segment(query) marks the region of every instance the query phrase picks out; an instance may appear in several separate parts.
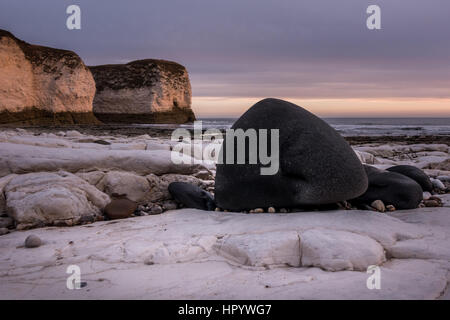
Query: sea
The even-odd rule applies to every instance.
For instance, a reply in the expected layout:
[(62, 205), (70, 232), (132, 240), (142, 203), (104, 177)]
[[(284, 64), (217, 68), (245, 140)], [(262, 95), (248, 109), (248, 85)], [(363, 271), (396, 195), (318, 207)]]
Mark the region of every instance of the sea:
[[(323, 118), (326, 122), (338, 131), (342, 136), (450, 136), (450, 118)], [(213, 128), (222, 130), (230, 128), (236, 120), (235, 118), (200, 118), (203, 129), (209, 129)], [(139, 125), (141, 126), (169, 128), (174, 128), (175, 125), (153, 125)], [(193, 124), (176, 125), (176, 126), (190, 129), (193, 128)]]

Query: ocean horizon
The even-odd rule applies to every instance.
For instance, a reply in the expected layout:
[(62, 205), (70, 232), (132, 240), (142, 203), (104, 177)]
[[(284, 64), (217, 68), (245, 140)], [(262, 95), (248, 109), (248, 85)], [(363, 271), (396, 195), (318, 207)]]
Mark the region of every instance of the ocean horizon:
[[(322, 119), (344, 136), (415, 136), (432, 135), (443, 136), (450, 135), (450, 117), (441, 118), (431, 117), (424, 118), (414, 117), (323, 117)], [(210, 117), (201, 117), (196, 120), (202, 121), (202, 125), (203, 129), (212, 129), (212, 128), (224, 130), (230, 128), (238, 118)], [(138, 126), (161, 127), (176, 127), (193, 128), (193, 124), (172, 125), (162, 124), (150, 124), (148, 125), (140, 125)]]

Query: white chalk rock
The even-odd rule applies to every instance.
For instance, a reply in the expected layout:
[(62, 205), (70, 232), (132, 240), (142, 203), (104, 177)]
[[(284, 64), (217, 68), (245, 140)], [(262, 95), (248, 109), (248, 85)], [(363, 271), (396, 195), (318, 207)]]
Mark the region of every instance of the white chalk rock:
[(65, 123), (70, 124), (99, 124), (98, 120), (93, 115), (93, 102), (95, 91), (95, 83), (91, 73), (78, 55), (70, 51), (29, 44), (18, 39), (7, 31), (0, 29), (0, 123), (51, 124)]
[(150, 190), (150, 185), (146, 178), (129, 172), (115, 171), (110, 171), (104, 175), (97, 185), (97, 188), (111, 196), (112, 194), (125, 195), (130, 200), (137, 202), (145, 200)]
[(108, 204), (110, 200), (108, 196), (75, 175), (61, 171), (56, 173), (31, 173), (22, 175), (18, 175), (12, 178), (5, 188), (6, 202), (8, 215), (12, 217), (20, 225), (30, 227), (38, 225), (49, 225), (58, 221), (69, 220), (73, 223), (77, 223), (81, 217), (99, 215), (104, 207)]
[(311, 266), (319, 267), (329, 271), (352, 270), (366, 271), (368, 266), (381, 264), (386, 260), (383, 247), (375, 240), (367, 236), (345, 231), (321, 229), (312, 229), (301, 233), (300, 237), (302, 257), (301, 264), (306, 267)]
[(424, 192), (423, 193), (423, 200), (427, 200), (432, 196), (430, 192), (426, 191)]
[(61, 148), (42, 147), (19, 144), (7, 143), (0, 142), (0, 177), (4, 176), (11, 173), (22, 173), (44, 171), (53, 171), (62, 170), (72, 172), (101, 170), (106, 171), (116, 170), (129, 171), (144, 175), (152, 173), (159, 175), (169, 173), (191, 174), (199, 171), (204, 170), (204, 166), (199, 164), (175, 164), (171, 158), (171, 152), (167, 150), (101, 150), (83, 149)]
[(87, 182), (92, 185), (97, 185), (104, 176), (106, 174), (102, 171), (94, 171), (86, 172), (80, 171), (82, 172), (77, 172), (75, 175), (79, 177)]
[(381, 162), (372, 154), (367, 152), (356, 150), (354, 150), (356, 154), (360, 161), (364, 164), (378, 164)]
[(287, 265), (296, 267), (300, 265), (300, 243), (298, 233), (293, 231), (287, 231), (285, 232), (269, 232), (258, 234), (232, 235), (226, 237), (220, 240), (214, 247), (218, 254), (228, 259), (243, 265), (261, 267), (259, 266), (282, 265)]

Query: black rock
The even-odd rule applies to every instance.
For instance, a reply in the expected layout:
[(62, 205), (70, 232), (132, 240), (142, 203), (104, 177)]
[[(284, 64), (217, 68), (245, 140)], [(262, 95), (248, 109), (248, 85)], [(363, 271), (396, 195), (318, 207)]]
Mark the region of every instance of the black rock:
[(392, 205), (397, 209), (410, 209), (417, 208), (423, 197), (423, 192), (421, 186), (414, 180), (400, 173), (383, 170), (380, 170), (374, 167), (367, 165), (363, 165), (368, 177), (369, 186), (366, 192), (357, 198), (350, 201), (358, 206), (363, 205), (369, 205), (376, 200), (381, 200), (386, 205)]
[(188, 183), (182, 182), (173, 182), (169, 184), (168, 189), (169, 192), (174, 199), (184, 205), (185, 207), (211, 211), (215, 210), (216, 206), (214, 199), (210, 193), (194, 185)]
[(408, 165), (398, 165), (388, 168), (387, 170), (392, 172), (396, 172), (404, 175), (414, 180), (422, 187), (423, 191), (427, 191), (431, 192), (433, 188), (432, 185), (431, 181), (427, 174), (420, 169), (416, 167)]
[[(347, 142), (341, 137), (339, 133), (322, 120), (306, 110), (294, 104), (279, 99), (264, 99), (253, 106), (233, 124), (232, 129), (269, 129), (279, 129), (279, 171), (274, 175), (261, 175), (260, 167), (268, 167), (261, 164), (258, 157), (258, 164), (227, 164), (218, 164), (215, 182), (215, 199), (220, 208), (236, 211), (247, 210), (262, 207), (296, 207), (321, 205), (333, 203), (354, 198), (364, 193), (367, 188), (367, 177), (361, 164), (356, 155)], [(225, 154), (227, 138), (225, 137), (220, 156), (220, 158)]]

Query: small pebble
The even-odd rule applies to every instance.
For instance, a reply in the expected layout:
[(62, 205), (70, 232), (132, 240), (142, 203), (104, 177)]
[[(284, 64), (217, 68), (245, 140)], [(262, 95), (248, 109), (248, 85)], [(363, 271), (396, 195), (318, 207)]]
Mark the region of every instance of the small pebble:
[(216, 207), (215, 210), (216, 212), (220, 212), (222, 210), (218, 207)]
[(268, 210), (269, 213), (276, 213), (276, 211), (274, 207), (269, 207)]
[(25, 247), (28, 248), (34, 248), (38, 247), (42, 244), (41, 240), (38, 236), (34, 235), (31, 235), (27, 237), (25, 241)]
[(166, 201), (164, 202), (163, 203), (163, 208), (166, 210), (176, 210), (177, 208), (177, 204), (175, 202), (171, 201)]
[(5, 228), (0, 228), (0, 236), (3, 235), (4, 235), (9, 233), (9, 229)]
[(265, 211), (261, 208), (256, 208), (255, 210), (254, 208), (254, 213), (262, 213)]
[(380, 212), (385, 212), (386, 210), (386, 208), (384, 204), (381, 200), (376, 200), (371, 203), (371, 207), (375, 209)]
[(286, 208), (282, 208), (278, 211), (281, 213), (287, 213), (288, 212)]
[(432, 196), (431, 193), (426, 191), (427, 192), (423, 192), (423, 200), (427, 200)]
[(428, 200), (424, 200), (424, 202), (423, 202), (426, 207), (441, 207), (442, 205), (442, 204), (439, 198), (439, 201), (436, 197), (432, 197)]
[(386, 208), (386, 210), (391, 212), (396, 210), (396, 208), (392, 205), (387, 205)]
[(150, 214), (153, 215), (161, 214), (163, 211), (162, 207), (158, 205), (154, 205), (150, 210)]

